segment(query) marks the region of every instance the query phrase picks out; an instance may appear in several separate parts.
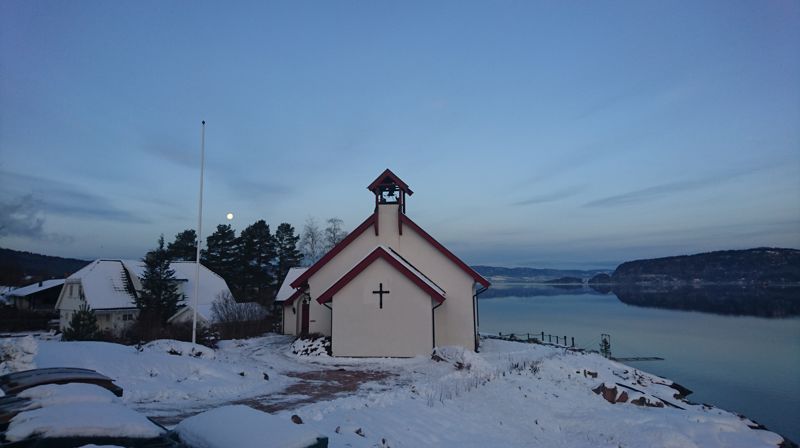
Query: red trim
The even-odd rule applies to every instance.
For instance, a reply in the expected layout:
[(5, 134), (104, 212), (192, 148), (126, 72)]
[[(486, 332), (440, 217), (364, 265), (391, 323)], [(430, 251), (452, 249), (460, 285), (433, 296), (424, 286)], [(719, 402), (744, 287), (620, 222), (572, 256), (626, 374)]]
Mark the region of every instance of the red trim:
[(472, 277), (476, 282), (488, 288), (491, 283), (467, 265), (421, 228), (408, 217), (404, 214), (400, 214), (400, 220), (414, 230), (446, 257), (461, 268), (466, 273)]
[(284, 305), (282, 306), (286, 306), (290, 305), (305, 292), (305, 287), (297, 289), (289, 298), (288, 298), (284, 301)]
[(384, 260), (425, 292), (429, 294), (431, 298), (440, 303), (444, 302), (445, 297), (435, 289), (429, 285), (403, 264), (387, 252), (381, 246), (377, 248), (340, 279), (318, 297), (317, 300), (320, 304), (330, 302), (335, 294), (350, 282), (375, 261), (380, 258)]
[(402, 190), (410, 196), (413, 195), (413, 191), (409, 188), (407, 184), (397, 177), (392, 171), (387, 168), (384, 172), (375, 179), (367, 188), (369, 190), (374, 192), (383, 181), (388, 178), (392, 181)]
[(298, 288), (305, 283), (312, 275), (318, 271), (354, 240), (374, 223), (377, 236), (377, 210), (363, 222), (346, 237), (338, 243), (327, 253), (319, 260), (290, 284), (291, 288)]

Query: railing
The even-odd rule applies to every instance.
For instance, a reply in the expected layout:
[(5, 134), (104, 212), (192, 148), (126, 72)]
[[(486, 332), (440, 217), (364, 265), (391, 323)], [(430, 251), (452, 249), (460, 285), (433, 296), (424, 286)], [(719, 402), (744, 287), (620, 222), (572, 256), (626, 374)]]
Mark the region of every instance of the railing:
[(575, 348), (575, 338), (566, 336), (547, 334), (543, 331), (538, 333), (503, 333), (501, 332), (496, 335), (485, 335), (486, 337), (512, 341), (532, 343), (543, 343), (567, 347)]

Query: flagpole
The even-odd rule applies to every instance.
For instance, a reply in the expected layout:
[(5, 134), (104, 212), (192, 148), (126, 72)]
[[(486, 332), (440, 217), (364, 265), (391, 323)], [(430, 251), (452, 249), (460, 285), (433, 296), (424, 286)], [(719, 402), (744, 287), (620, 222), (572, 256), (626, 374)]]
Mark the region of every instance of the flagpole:
[(198, 222), (196, 240), (196, 262), (195, 283), (193, 305), (192, 334), (192, 344), (196, 345), (197, 312), (199, 291), (200, 271), (200, 262), (202, 226), (203, 187), (204, 171), (204, 158), (205, 122), (203, 119), (201, 129), (201, 158), (200, 173)]

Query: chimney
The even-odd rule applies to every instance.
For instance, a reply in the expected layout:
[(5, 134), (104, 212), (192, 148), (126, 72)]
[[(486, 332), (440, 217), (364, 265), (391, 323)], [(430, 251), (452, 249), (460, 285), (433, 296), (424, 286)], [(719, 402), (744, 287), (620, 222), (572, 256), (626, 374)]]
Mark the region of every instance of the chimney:
[(42, 287), (43, 285), (43, 281), (40, 280), (38, 284), (39, 287)]

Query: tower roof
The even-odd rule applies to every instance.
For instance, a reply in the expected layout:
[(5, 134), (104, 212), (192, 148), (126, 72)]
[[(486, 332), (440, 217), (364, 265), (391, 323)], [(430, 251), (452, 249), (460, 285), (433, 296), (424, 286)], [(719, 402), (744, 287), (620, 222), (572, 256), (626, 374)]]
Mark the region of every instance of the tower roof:
[(405, 182), (395, 175), (392, 171), (387, 168), (384, 172), (379, 175), (367, 188), (371, 191), (375, 192), (381, 185), (389, 184), (393, 184), (402, 190), (405, 194), (409, 195), (413, 195), (413, 192)]

